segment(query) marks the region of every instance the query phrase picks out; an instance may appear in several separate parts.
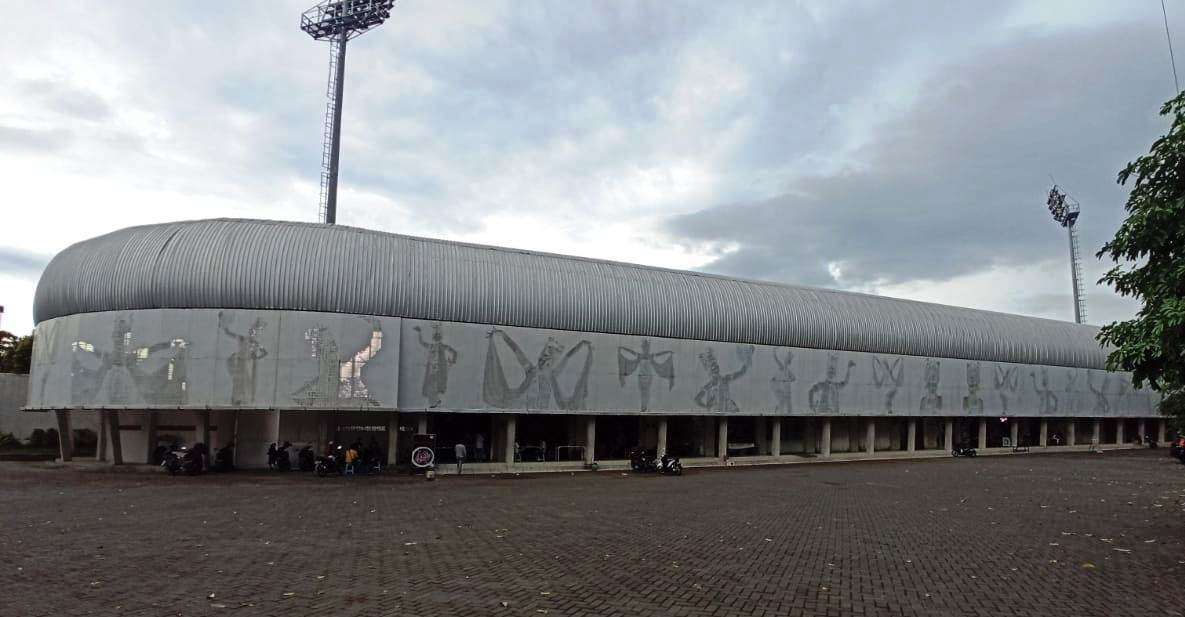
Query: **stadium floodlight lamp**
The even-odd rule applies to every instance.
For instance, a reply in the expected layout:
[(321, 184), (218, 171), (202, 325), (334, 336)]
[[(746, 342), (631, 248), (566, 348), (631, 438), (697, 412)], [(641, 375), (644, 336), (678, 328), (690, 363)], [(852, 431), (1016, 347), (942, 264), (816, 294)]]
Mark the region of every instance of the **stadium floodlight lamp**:
[(316, 40), (330, 42), (330, 66), (327, 93), (328, 103), (326, 112), (324, 132), (319, 216), (322, 221), (333, 225), (336, 221), (336, 211), (340, 150), (341, 116), (344, 87), (346, 42), (382, 24), (389, 16), (395, 0), (324, 0), (302, 13), (300, 28)]

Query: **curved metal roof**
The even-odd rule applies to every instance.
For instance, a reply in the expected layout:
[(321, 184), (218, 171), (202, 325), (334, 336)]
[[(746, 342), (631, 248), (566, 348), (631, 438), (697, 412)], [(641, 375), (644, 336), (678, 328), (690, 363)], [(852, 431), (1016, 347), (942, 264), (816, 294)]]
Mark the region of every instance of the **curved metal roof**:
[(718, 341), (1009, 362), (1104, 368), (1106, 353), (1095, 340), (1097, 328), (1071, 323), (832, 290), (732, 279), (714, 275), (405, 236), (342, 226), (274, 221), (215, 219), (132, 227), (75, 244), (53, 258), (39, 282), (33, 311), (37, 322), (69, 314), (114, 310), (166, 308), (228, 308), (321, 311)]

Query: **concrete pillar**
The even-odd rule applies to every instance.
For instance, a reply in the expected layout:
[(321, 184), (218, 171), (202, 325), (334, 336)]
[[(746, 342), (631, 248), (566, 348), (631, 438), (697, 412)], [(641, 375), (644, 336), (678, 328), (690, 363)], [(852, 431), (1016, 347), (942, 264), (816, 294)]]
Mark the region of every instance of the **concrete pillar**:
[(1074, 418), (1070, 418), (1067, 422), (1066, 445), (1073, 446), (1077, 444), (1076, 435), (1076, 422)]
[(1125, 443), (1124, 441), (1125, 421), (1122, 419), (1116, 419), (1116, 435), (1115, 444), (1121, 444)]
[(278, 448), (281, 444), (281, 411), (277, 410), (273, 412), (274, 416), (268, 419), (271, 420), (271, 436), (270, 441), (276, 442)]
[(773, 456), (780, 456), (781, 452), (781, 436), (782, 418), (780, 417), (772, 418), (770, 446), (770, 454)]
[(830, 457), (831, 453), (831, 417), (827, 417), (822, 420), (821, 434), (820, 437), (821, 455), (825, 457)]
[(418, 426), (417, 428), (418, 434), (428, 434), (429, 427), (428, 426), (428, 416), (425, 412), (425, 414), (420, 414), (418, 418)]
[(719, 417), (717, 420), (717, 458), (724, 459), (727, 457), (728, 447), (728, 417)]
[(387, 435), (388, 439), (387, 446), (387, 459), (386, 464), (393, 467), (398, 464), (398, 458), (399, 416), (398, 412), (392, 412), (388, 417), (388, 425)]
[[(513, 465), (515, 461), (516, 439), (516, 415), (507, 415), (505, 425), (505, 437), (504, 441), (505, 445), (504, 462), (508, 465)], [(426, 425), (426, 416), (421, 416), (421, 425)]]
[(207, 452), (211, 452), (211, 412), (208, 410), (198, 411), (197, 439), (206, 446)]
[(71, 461), (73, 454), (73, 444), (70, 419), (68, 410), (56, 410), (55, 413), (57, 422), (59, 438), (59, 453), (61, 461)]
[(1039, 438), (1039, 447), (1047, 447), (1048, 437), (1048, 419), (1040, 419)]
[(238, 459), (237, 453), (239, 445), (239, 421), (240, 411), (236, 409), (233, 413), (232, 441), (231, 456), (231, 462), (232, 466), (236, 467), (239, 465), (240, 459)]
[(1146, 436), (1145, 425), (1145, 420), (1141, 418), (1137, 420), (1137, 436), (1141, 444), (1144, 442)]
[(917, 420), (914, 418), (909, 418), (908, 422), (906, 451), (913, 452), (916, 450), (917, 426)]
[[(327, 412), (323, 411), (316, 411), (318, 424), (317, 441), (315, 451), (317, 456), (320, 456), (328, 446), (329, 441), (328, 420)], [(223, 432), (220, 429), (220, 434)]]
[(987, 422), (986, 418), (980, 418), (978, 425), (978, 444), (977, 448), (981, 450), (987, 448)]
[(110, 442), (112, 464), (119, 465), (123, 463), (121, 440), (121, 435), (119, 425), (119, 415), (118, 411), (112, 410), (105, 412), (107, 416), (107, 426)]
[(753, 419), (755, 424), (754, 429), (754, 433), (756, 445), (756, 453), (759, 455), (768, 455), (768, 419), (764, 417), (757, 417)]
[(1019, 446), (1019, 426), (1020, 420), (1016, 418), (1010, 418), (1010, 435), (1012, 446), (1015, 447)]
[(157, 413), (152, 411), (146, 411), (144, 414), (144, 422), (146, 433), (146, 452), (145, 461), (151, 464), (154, 453), (157, 446), (158, 434), (157, 428), (158, 420)]
[(656, 455), (660, 457), (666, 453), (667, 449), (668, 419), (665, 417), (661, 417), (657, 419), (657, 430)]
[[(596, 416), (590, 416), (586, 418), (586, 432), (585, 443), (584, 462), (591, 465), (595, 460), (596, 424)], [(664, 441), (665, 439), (665, 418), (664, 420)]]
[(954, 446), (953, 441), (953, 420), (950, 418), (946, 418), (944, 422), (944, 449), (953, 450)]
[(1158, 443), (1163, 444), (1166, 440), (1166, 421), (1162, 419), (1157, 421), (1157, 439)]
[(1096, 446), (1100, 444), (1101, 440), (1101, 426), (1102, 422), (1100, 418), (1095, 418), (1092, 424), (1092, 431), (1091, 444)]
[(874, 454), (875, 450), (876, 429), (875, 418), (866, 418), (866, 437), (865, 450), (866, 454), (870, 455)]
[(108, 432), (107, 411), (98, 411), (98, 440), (95, 459), (97, 461), (104, 461), (107, 459), (108, 439)]

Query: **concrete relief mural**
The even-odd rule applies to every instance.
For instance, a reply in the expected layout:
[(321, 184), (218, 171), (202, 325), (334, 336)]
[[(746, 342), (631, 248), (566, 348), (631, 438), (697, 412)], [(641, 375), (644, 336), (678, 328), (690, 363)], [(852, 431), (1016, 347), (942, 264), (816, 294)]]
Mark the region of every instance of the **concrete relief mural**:
[(818, 414), (837, 414), (840, 410), (840, 396), (844, 388), (848, 385), (853, 368), (857, 365), (855, 361), (849, 360), (843, 380), (836, 380), (839, 355), (829, 353), (825, 375), (822, 381), (818, 382), (811, 387), (808, 394), (809, 407), (812, 412)]
[(794, 357), (793, 351), (787, 349), (784, 358), (778, 356), (778, 349), (772, 349), (772, 355), (777, 368), (777, 372), (770, 382), (777, 401), (776, 410), (779, 414), (789, 415), (793, 413), (793, 389), (792, 384), (797, 380), (792, 370), (792, 364)]
[(1089, 391), (1094, 395), (1094, 407), (1093, 411), (1097, 414), (1102, 415), (1109, 413), (1110, 409), (1110, 405), (1106, 391), (1110, 381), (1110, 375), (1104, 374), (1096, 387), (1094, 372), (1088, 372), (1087, 377), (1087, 383)]
[(984, 402), (980, 394), (981, 384), (981, 371), (982, 367), (980, 362), (966, 362), (966, 381), (967, 393), (962, 399), (962, 408), (965, 414), (973, 416), (979, 416), (984, 414)]
[(887, 414), (893, 414), (893, 401), (899, 389), (904, 384), (904, 374), (902, 361), (900, 357), (893, 358), (891, 362), (878, 356), (873, 356), (873, 376), (875, 385), (879, 389), (888, 388), (884, 396), (884, 409)]
[(304, 339), (308, 345), (310, 357), (317, 361), (318, 370), (316, 375), (293, 393), (293, 399), (299, 406), (314, 407), (337, 407), (342, 405), (355, 406), (359, 404), (377, 406), (381, 402), (372, 398), (365, 382), (363, 373), (368, 362), (378, 354), (383, 345), (383, 334), (380, 322), (376, 319), (358, 318), (369, 322), (372, 328), (369, 340), (363, 347), (352, 350), (342, 350), (330, 329), (321, 325), (305, 330)]
[(999, 414), (1006, 417), (1009, 413), (1009, 397), (1016, 392), (1019, 386), (1019, 380), (1018, 365), (1009, 365), (1003, 366), (998, 363), (995, 366), (995, 377), (994, 381), (996, 390), (1000, 401)]
[[(81, 339), (71, 342), (71, 371), (72, 401), (81, 403), (98, 400), (118, 405), (137, 405), (149, 401), (165, 405), (183, 405), (187, 403), (186, 341), (179, 338), (140, 346), (134, 338), (131, 318), (120, 316), (113, 324), (109, 342), (106, 346)], [(153, 363), (162, 364), (156, 369), (150, 369)]]
[(938, 392), (940, 381), (940, 376), (941, 362), (932, 358), (926, 358), (924, 366), (924, 381), (925, 393), (921, 398), (919, 404), (919, 411), (924, 412), (937, 412), (943, 410), (943, 397)]
[(268, 350), (263, 347), (260, 339), (268, 323), (258, 317), (242, 334), (232, 331), (234, 316), (221, 310), (218, 314), (218, 323), (221, 333), (235, 341), (235, 350), (227, 357), (226, 366), (232, 382), (230, 400), (233, 405), (253, 406), (257, 401), (256, 376), (260, 360), (268, 356)]
[[(548, 337), (537, 359), (533, 363), (517, 343), (502, 329), (494, 327), (487, 334), (488, 343), (483, 379), (482, 398), (489, 405), (499, 408), (522, 407), (528, 409), (546, 409), (575, 410), (584, 409), (588, 393), (588, 378), (593, 359), (593, 346), (589, 340), (581, 340), (569, 349), (554, 336)], [(522, 374), (521, 380), (514, 386), (509, 385), (498, 348), (499, 342), (511, 352)], [(564, 392), (561, 380), (570, 360), (580, 357), (575, 382), (568, 392)]]
[(431, 327), (432, 333), (429, 341), (424, 340), (422, 330), (419, 326), (413, 326), (417, 339), (418, 344), (425, 350), (426, 358), (424, 374), (421, 389), (421, 393), (428, 402), (428, 408), (435, 408), (441, 405), (442, 399), (448, 388), (449, 371), (457, 362), (459, 355), (455, 349), (444, 342), (441, 322), (434, 322)]
[(697, 406), (712, 413), (725, 414), (739, 413), (740, 408), (732, 397), (731, 384), (748, 372), (753, 362), (755, 347), (751, 346), (737, 346), (735, 350), (739, 366), (735, 371), (726, 374), (722, 372), (714, 351), (709, 348), (704, 350), (697, 356), (703, 369), (707, 372), (708, 381), (702, 385), (693, 400)]
[(1080, 406), (1078, 402), (1080, 372), (1076, 369), (1066, 369), (1066, 375), (1064, 391), (1062, 402), (1063, 413), (1067, 415), (1074, 415)]
[(1058, 399), (1054, 392), (1049, 380), (1048, 368), (1042, 366), (1039, 371), (1040, 373), (1040, 382), (1038, 385), (1037, 371), (1030, 372), (1030, 376), (1032, 380), (1033, 386), (1038, 398), (1038, 413), (1042, 416), (1051, 416), (1056, 415), (1058, 408)]
[(640, 344), (640, 350), (636, 351), (628, 347), (618, 346), (618, 362), (620, 385), (625, 388), (628, 377), (636, 373), (640, 400), (640, 411), (644, 412), (649, 410), (650, 400), (650, 389), (655, 376), (667, 381), (668, 391), (672, 390), (675, 382), (674, 363), (674, 352), (668, 351), (652, 352), (649, 339), (643, 339)]

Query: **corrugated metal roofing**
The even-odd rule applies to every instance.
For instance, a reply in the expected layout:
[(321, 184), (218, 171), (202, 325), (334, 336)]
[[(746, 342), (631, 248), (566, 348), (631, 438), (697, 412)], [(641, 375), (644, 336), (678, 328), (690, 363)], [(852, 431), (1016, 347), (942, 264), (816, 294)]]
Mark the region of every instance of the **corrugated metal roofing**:
[(217, 219), (132, 227), (75, 244), (54, 257), (38, 284), (34, 312), (37, 322), (69, 314), (114, 310), (165, 308), (229, 308), (321, 311), (718, 341), (1009, 362), (1104, 368), (1106, 355), (1094, 339), (1098, 328), (1071, 323), (831, 290), (750, 281), (604, 261), (411, 237), (342, 226), (272, 221)]

